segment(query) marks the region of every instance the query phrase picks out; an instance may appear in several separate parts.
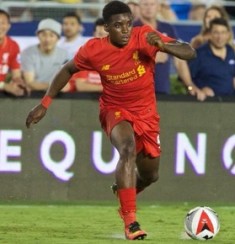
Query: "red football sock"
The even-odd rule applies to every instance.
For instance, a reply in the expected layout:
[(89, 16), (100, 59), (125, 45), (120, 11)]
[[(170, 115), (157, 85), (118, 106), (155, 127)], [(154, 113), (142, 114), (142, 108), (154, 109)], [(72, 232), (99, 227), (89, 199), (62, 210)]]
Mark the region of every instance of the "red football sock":
[(127, 226), (128, 226), (135, 221), (136, 221), (136, 189), (134, 188), (125, 188), (123, 189), (119, 189), (118, 191), (118, 195), (121, 207), (122, 215), (123, 213), (123, 219), (126, 227)]

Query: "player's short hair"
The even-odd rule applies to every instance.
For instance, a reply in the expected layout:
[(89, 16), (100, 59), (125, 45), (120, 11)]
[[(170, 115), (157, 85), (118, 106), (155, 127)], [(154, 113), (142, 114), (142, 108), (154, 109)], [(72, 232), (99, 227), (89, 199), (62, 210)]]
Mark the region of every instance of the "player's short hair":
[(2, 9), (0, 9), (0, 14), (5, 15), (7, 17), (9, 24), (10, 22), (10, 14), (4, 10)]
[(71, 17), (76, 19), (79, 24), (83, 24), (82, 23), (80, 16), (75, 12), (68, 12), (63, 16), (63, 20), (65, 18)]
[(228, 31), (230, 31), (230, 27), (228, 21), (226, 19), (222, 18), (216, 18), (212, 20), (211, 20), (209, 24), (209, 31), (211, 31), (214, 25), (221, 25), (226, 27)]
[(132, 13), (128, 5), (120, 1), (118, 1), (114, 0), (105, 5), (105, 7), (103, 9), (103, 18), (105, 23), (107, 23), (109, 22), (112, 15), (127, 13), (133, 14)]

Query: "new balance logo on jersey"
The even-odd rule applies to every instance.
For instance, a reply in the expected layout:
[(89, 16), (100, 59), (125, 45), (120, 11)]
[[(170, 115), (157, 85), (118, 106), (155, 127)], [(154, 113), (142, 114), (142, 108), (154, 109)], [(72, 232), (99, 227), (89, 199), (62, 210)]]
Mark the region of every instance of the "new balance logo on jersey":
[(110, 69), (110, 65), (107, 64), (102, 66), (102, 70), (109, 70)]

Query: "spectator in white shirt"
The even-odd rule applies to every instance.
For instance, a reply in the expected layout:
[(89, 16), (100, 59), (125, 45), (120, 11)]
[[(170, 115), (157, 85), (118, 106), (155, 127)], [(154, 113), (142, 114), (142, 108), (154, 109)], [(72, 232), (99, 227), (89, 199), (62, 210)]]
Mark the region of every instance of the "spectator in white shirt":
[(51, 81), (56, 73), (61, 67), (69, 58), (67, 51), (61, 48), (57, 47), (57, 43), (60, 37), (61, 33), (61, 24), (53, 19), (43, 19), (39, 24), (37, 30), (37, 36), (39, 40), (39, 44), (34, 45), (27, 48), (22, 52), (21, 57), (21, 61), (23, 73), (24, 78), (26, 82), (32, 90), (47, 90)]
[(59, 47), (66, 49), (68, 51), (70, 59), (72, 59), (77, 51), (89, 38), (87, 37), (82, 36), (83, 27), (82, 24), (81, 19), (76, 12), (68, 12), (63, 18), (62, 25), (62, 29), (64, 36), (60, 39), (59, 44), (58, 42)]

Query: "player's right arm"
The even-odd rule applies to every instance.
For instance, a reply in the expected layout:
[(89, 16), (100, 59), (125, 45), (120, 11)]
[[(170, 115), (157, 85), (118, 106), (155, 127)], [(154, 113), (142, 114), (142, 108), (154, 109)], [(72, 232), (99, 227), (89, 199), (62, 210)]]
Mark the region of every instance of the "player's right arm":
[(73, 60), (67, 62), (54, 77), (52, 82), (47, 91), (46, 94), (42, 100), (42, 102), (33, 108), (28, 115), (26, 121), (26, 126), (29, 128), (31, 124), (33, 124), (37, 123), (45, 116), (47, 109), (51, 102), (51, 101), (67, 83), (73, 74), (79, 71), (79, 70), (75, 65)]
[(176, 40), (165, 42), (161, 39), (165, 37), (159, 32), (154, 31), (152, 32), (148, 32), (146, 37), (147, 41), (150, 45), (158, 47), (160, 51), (170, 54), (176, 57), (184, 60), (188, 60), (192, 59), (196, 57), (196, 52), (189, 44), (184, 42), (180, 42)]

